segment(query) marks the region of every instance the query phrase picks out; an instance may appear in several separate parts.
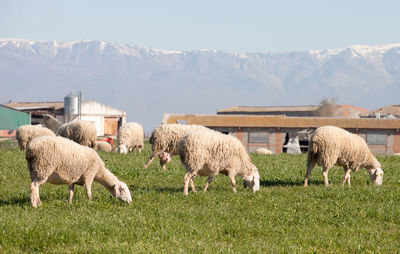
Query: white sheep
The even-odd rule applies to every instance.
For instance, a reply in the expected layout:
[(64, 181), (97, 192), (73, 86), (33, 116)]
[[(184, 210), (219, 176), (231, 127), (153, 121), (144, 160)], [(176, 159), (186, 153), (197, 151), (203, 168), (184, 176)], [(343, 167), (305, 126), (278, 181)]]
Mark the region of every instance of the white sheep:
[(91, 186), (94, 180), (103, 185), (116, 198), (129, 203), (132, 202), (130, 191), (125, 183), (121, 181), (105, 167), (104, 163), (98, 155), (95, 150), (78, 144), (66, 138), (60, 137), (41, 136), (32, 140), (28, 145), (26, 151), (26, 159), (30, 175), (32, 182), (30, 186), (31, 194), (31, 203), (33, 207), (41, 206), (41, 201), (39, 195), (39, 186), (47, 182), (54, 184), (67, 184), (69, 187), (69, 203), (72, 203), (74, 191), (74, 185), (76, 184), (85, 186), (88, 199), (92, 199)]
[(143, 127), (139, 123), (133, 122), (123, 124), (119, 129), (118, 132), (117, 142), (118, 140), (118, 145), (117, 149), (119, 153), (127, 154), (127, 153), (132, 151), (133, 150), (138, 150), (140, 154), (144, 146), (144, 134)]
[(97, 132), (95, 127), (91, 122), (82, 120), (77, 120), (63, 124), (61, 127), (60, 126), (56, 134), (59, 136), (67, 138), (72, 140), (79, 144), (93, 148), (94, 145), (97, 138)]
[(152, 153), (146, 162), (144, 168), (147, 168), (157, 155), (160, 157), (160, 164), (162, 168), (166, 171), (167, 170), (165, 164), (171, 160), (163, 159), (164, 154), (163, 156), (162, 152), (166, 152), (170, 155), (178, 155), (178, 142), (183, 136), (192, 131), (203, 130), (211, 130), (201, 125), (170, 124), (164, 124), (155, 128), (152, 132), (150, 137), (149, 142), (152, 146)]
[(96, 140), (93, 149), (97, 151), (111, 152), (112, 150), (112, 146), (109, 142), (105, 141)]
[(228, 176), (231, 182), (233, 192), (236, 193), (236, 183), (234, 178), (237, 174), (242, 177), (244, 182), (244, 186), (249, 188), (254, 192), (260, 189), (260, 178), (257, 167), (251, 163), (250, 158), (241, 142), (235, 137), (210, 130), (204, 131), (194, 131), (187, 134), (178, 142), (178, 150), (180, 158), (187, 171), (184, 177), (184, 194), (188, 196), (188, 186), (190, 181), (192, 187), (192, 191), (196, 192), (193, 183), (193, 179), (196, 175), (205, 176), (209, 176), (203, 191), (207, 190), (209, 184), (218, 173), (222, 173)]
[(268, 155), (273, 154), (273, 152), (266, 148), (260, 148), (256, 149), (255, 153), (258, 154)]
[(325, 187), (329, 185), (328, 178), (328, 173), (329, 169), (336, 165), (342, 166), (345, 172), (344, 179), (342, 183), (344, 185), (346, 181), (350, 187), (350, 171), (356, 171), (360, 168), (364, 168), (368, 170), (371, 180), (374, 185), (382, 185), (383, 173), (381, 165), (371, 152), (367, 144), (362, 138), (343, 129), (332, 126), (326, 126), (317, 128), (311, 137), (308, 149), (307, 168), (304, 184), (305, 188), (308, 184), (308, 179), (311, 172), (315, 165), (316, 164), (323, 167), (323, 175)]
[(20, 150), (25, 150), (28, 143), (33, 139), (40, 136), (55, 136), (55, 133), (49, 129), (45, 127), (43, 127), (36, 125), (23, 125), (18, 128), (16, 132), (16, 137)]

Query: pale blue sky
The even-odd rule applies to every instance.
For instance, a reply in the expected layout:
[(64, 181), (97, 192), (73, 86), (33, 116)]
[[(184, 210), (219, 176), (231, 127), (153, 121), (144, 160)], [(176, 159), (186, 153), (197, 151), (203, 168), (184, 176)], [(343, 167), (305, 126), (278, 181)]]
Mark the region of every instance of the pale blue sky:
[(39, 40), (79, 41), (86, 39), (102, 40), (163, 49), (188, 51), (202, 49), (215, 49), (225, 51), (256, 52), (272, 52), (338, 48), (360, 44), (383, 44), (400, 42), (400, 1), (396, 0), (343, 0), (267, 1), (203, 0), (199, 1), (181, 0), (148, 1), (74, 0), (63, 1), (49, 0), (0, 0), (0, 38), (17, 38)]

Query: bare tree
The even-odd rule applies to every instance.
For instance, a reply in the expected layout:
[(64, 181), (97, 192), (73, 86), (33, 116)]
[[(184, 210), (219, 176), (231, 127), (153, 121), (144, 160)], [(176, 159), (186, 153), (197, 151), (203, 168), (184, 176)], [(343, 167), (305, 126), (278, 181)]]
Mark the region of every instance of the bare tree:
[(330, 117), (335, 116), (336, 112), (336, 104), (337, 98), (333, 98), (329, 99), (327, 98), (323, 98), (320, 102), (319, 108), (315, 111), (316, 116), (325, 117)]

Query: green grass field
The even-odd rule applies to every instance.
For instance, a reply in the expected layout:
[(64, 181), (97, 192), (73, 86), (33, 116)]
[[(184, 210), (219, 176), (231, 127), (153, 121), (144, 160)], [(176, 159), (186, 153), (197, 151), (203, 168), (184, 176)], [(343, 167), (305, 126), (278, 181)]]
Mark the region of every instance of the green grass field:
[[(383, 185), (379, 187), (372, 186), (366, 169), (352, 174), (352, 187), (342, 186), (343, 169), (335, 167), (329, 173), (330, 187), (324, 188), (320, 166), (316, 167), (311, 175), (309, 187), (302, 187), (305, 173), (306, 155), (251, 155), (253, 163), (258, 166), (261, 177), (261, 190), (254, 194), (243, 188), (241, 179), (237, 177), (238, 191), (234, 196), (227, 176), (220, 175), (211, 183), (208, 192), (189, 193), (187, 197), (182, 194), (184, 169), (178, 157), (174, 157), (166, 172), (162, 171), (157, 160), (146, 170), (141, 169), (150, 153), (150, 147), (147, 143), (142, 154), (121, 155), (116, 153), (100, 153), (107, 167), (130, 187), (134, 204), (128, 205), (113, 198), (105, 188), (97, 183), (93, 184), (93, 201), (88, 201), (83, 187), (76, 186), (73, 204), (67, 204), (68, 187), (46, 184), (39, 189), (43, 206), (35, 210), (30, 206), (29, 191), (30, 181), (23, 152), (13, 149), (0, 151), (0, 253), (29, 252), (64, 253), (88, 252), (95, 253), (299, 253), (400, 253), (400, 176), (398, 172), (400, 165), (400, 157), (390, 156), (378, 156), (385, 174)], [(200, 191), (206, 181), (206, 177), (197, 177), (194, 182)]]

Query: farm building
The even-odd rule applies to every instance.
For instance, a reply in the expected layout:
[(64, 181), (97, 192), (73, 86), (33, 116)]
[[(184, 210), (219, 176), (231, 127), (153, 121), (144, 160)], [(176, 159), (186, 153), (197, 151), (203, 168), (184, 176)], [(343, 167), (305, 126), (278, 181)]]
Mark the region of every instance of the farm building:
[[(83, 101), (81, 106), (82, 110), (81, 114), (80, 119), (92, 122), (95, 126), (98, 132), (97, 136), (117, 135), (117, 133), (119, 126), (126, 122), (126, 112), (94, 101)], [(72, 117), (75, 118), (74, 119), (80, 116), (76, 115)]]
[(361, 117), (366, 118), (400, 118), (400, 105), (391, 105), (383, 107), (382, 107), (367, 113), (362, 114)]
[(4, 105), (0, 105), (0, 136), (2, 137), (15, 136), (15, 131), (18, 127), (23, 125), (30, 124), (31, 120), (29, 114), (22, 112)]
[(89, 121), (93, 123), (97, 130), (97, 136), (112, 136), (117, 135), (117, 133), (119, 126), (126, 122), (126, 112), (91, 100), (84, 101), (80, 101), (80, 98), (74, 94), (70, 94), (64, 98), (64, 102), (12, 102), (6, 105), (9, 107), (23, 111), (32, 115), (32, 124), (44, 124), (43, 115), (48, 114), (54, 117), (62, 123), (78, 119)]
[[(297, 117), (309, 117), (318, 116), (319, 106), (279, 106), (263, 107), (235, 106), (229, 108), (221, 109), (217, 111), (217, 115), (281, 115)], [(369, 110), (349, 105), (335, 105), (332, 110), (331, 116), (336, 117), (341, 117), (358, 118), (362, 114), (368, 114)]]
[(45, 113), (46, 114), (50, 115), (56, 118), (61, 122), (63, 122), (64, 103), (62, 102), (11, 102), (5, 105), (7, 105), (7, 106), (21, 111), (27, 113), (31, 115), (31, 124), (34, 125), (39, 124), (43, 124), (42, 117)]
[(282, 153), (289, 138), (294, 137), (299, 137), (301, 149), (303, 152), (307, 151), (308, 143), (312, 131), (321, 126), (330, 125), (337, 126), (345, 129), (360, 136), (365, 140), (374, 154), (394, 154), (400, 152), (400, 119), (378, 119), (356, 118), (339, 118), (305, 117), (270, 116), (248, 115), (185, 115), (165, 114), (162, 123), (196, 124), (205, 126), (237, 137), (244, 145), (248, 152), (253, 152), (258, 148), (266, 148), (275, 153)]

